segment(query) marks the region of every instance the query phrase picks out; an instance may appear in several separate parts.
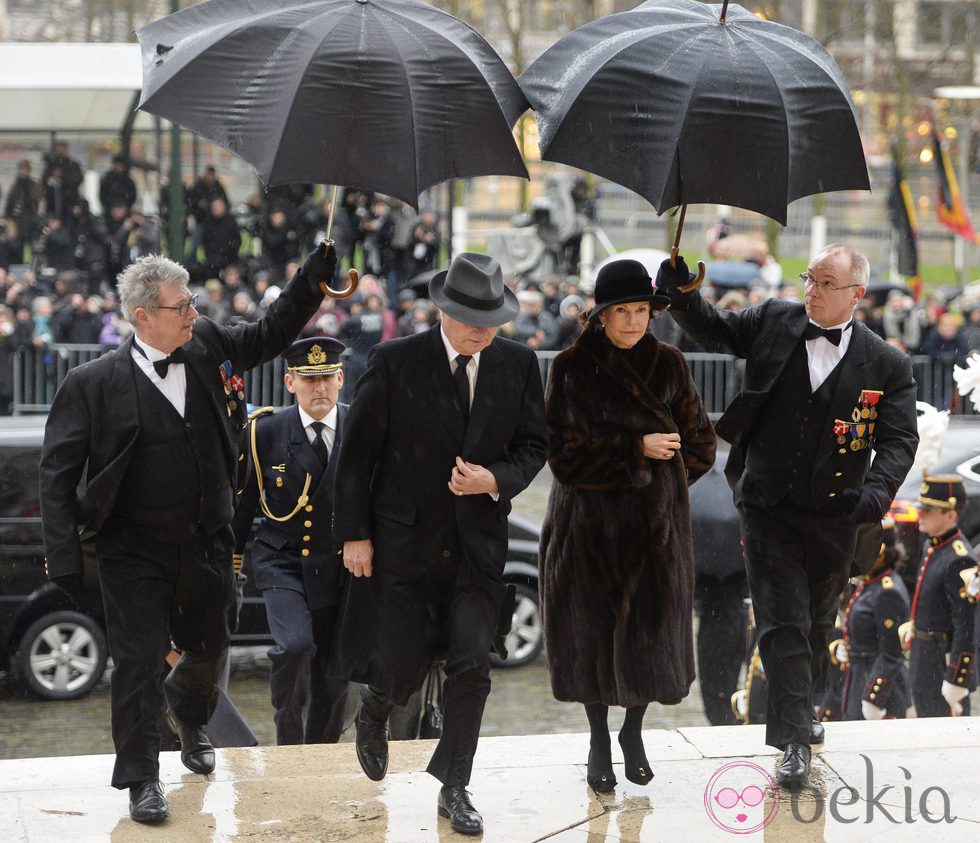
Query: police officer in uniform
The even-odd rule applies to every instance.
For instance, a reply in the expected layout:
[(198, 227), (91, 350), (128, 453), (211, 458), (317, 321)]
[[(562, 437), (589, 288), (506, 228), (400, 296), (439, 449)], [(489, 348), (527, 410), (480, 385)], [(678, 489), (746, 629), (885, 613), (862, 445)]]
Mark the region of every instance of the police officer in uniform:
[(909, 617), (909, 595), (904, 582), (895, 570), (897, 564), (904, 560), (905, 550), (895, 539), (894, 521), (889, 517), (882, 520), (883, 540), (878, 557), (868, 574), (861, 578), (846, 606), (843, 634), (843, 642), (848, 667), (843, 696), (843, 718), (849, 720), (877, 720), (886, 718), (904, 718), (909, 704), (908, 678), (898, 631)]
[(929, 537), (919, 570), (912, 602), (910, 623), (903, 631), (903, 640), (911, 649), (910, 673), (913, 701), (919, 717), (959, 716), (970, 714), (968, 695), (976, 686), (974, 635), (976, 598), (969, 593), (968, 582), (978, 562), (974, 550), (958, 527), (958, 519), (966, 504), (965, 486), (959, 476), (926, 476), (920, 488), (919, 530)]
[(248, 433), (248, 472), (234, 520), (237, 555), (243, 552), (255, 514), (262, 516), (252, 547), (251, 562), (256, 585), (262, 592), (274, 644), (269, 651), (271, 666), (270, 682), (278, 745), (338, 742), (342, 729), (348, 683), (326, 676), (339, 595), (341, 560), (331, 539), (334, 477), (348, 405), (337, 402), (345, 378), (340, 358), (346, 347), (338, 339), (315, 337), (295, 341), (284, 354), (287, 367), (284, 379), (287, 390), (296, 396), (297, 404), (277, 412), (268, 407), (252, 412)]

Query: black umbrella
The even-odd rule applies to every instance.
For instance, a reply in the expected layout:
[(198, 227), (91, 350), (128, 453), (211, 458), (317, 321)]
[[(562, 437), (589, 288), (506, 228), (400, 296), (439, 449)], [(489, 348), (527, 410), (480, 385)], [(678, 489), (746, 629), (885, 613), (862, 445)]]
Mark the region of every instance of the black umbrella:
[(695, 0), (650, 0), (635, 9), (590, 22), (557, 41), (518, 79), (537, 116), (542, 157), (594, 172), (630, 188), (648, 200), (658, 212), (692, 203), (722, 203), (760, 212), (785, 225), (787, 203), (811, 194), (846, 189), (870, 189), (866, 163), (847, 85), (833, 58), (817, 41), (792, 28), (761, 19), (737, 5), (700, 3)]
[(137, 30), (143, 57), (143, 89), (139, 107), (169, 119), (241, 156), (269, 186), (292, 183), (353, 184), (397, 197), (417, 208), (419, 192), (447, 179), (495, 174), (529, 177), (511, 130), (527, 103), (511, 73), (486, 41), (466, 23), (419, 0), (209, 0), (177, 12)]

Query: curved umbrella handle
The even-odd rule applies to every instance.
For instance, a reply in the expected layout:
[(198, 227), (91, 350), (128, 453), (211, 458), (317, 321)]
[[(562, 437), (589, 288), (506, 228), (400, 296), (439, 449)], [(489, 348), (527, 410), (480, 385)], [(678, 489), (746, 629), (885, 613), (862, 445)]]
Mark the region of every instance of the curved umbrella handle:
[(359, 276), (356, 269), (350, 268), (348, 271), (349, 282), (346, 289), (339, 291), (334, 290), (325, 282), (320, 282), (319, 286), (322, 292), (327, 296), (337, 299), (346, 299), (356, 292), (359, 282)]
[[(699, 288), (703, 282), (705, 277), (706, 267), (704, 261), (698, 260), (698, 271), (696, 277), (688, 284), (678, 286), (677, 290), (683, 294), (689, 293)], [(671, 267), (675, 266), (678, 253), (678, 248), (676, 245), (671, 248)]]

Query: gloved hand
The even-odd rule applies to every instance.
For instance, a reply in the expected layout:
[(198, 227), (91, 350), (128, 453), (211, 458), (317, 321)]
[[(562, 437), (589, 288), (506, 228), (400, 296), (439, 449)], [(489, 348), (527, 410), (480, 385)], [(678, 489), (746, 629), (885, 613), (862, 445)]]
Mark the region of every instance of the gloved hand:
[(656, 284), (657, 292), (666, 295), (683, 295), (677, 288), (692, 282), (696, 276), (690, 272), (683, 258), (678, 255), (675, 266), (671, 266), (670, 258), (664, 260), (659, 267), (656, 278)]
[(969, 693), (967, 688), (955, 685), (945, 680), (942, 682), (941, 693), (943, 697), (947, 702), (954, 716), (962, 715), (963, 709), (961, 702)]
[(336, 274), (338, 262), (336, 250), (333, 244), (322, 240), (309, 254), (300, 272), (306, 278), (315, 286), (323, 283), (330, 285)]
[(863, 719), (868, 721), (885, 719), (886, 714), (886, 710), (881, 708), (866, 700), (862, 700), (861, 707)]
[(85, 601), (86, 590), (84, 582), (84, 575), (80, 573), (74, 573), (56, 577), (52, 577), (52, 582), (64, 591), (69, 597), (75, 605), (79, 607), (83, 605)]
[(876, 523), (880, 521), (884, 513), (881, 505), (878, 499), (868, 487), (862, 487), (858, 489), (846, 489), (840, 494), (838, 499), (842, 506), (842, 510), (852, 524)]

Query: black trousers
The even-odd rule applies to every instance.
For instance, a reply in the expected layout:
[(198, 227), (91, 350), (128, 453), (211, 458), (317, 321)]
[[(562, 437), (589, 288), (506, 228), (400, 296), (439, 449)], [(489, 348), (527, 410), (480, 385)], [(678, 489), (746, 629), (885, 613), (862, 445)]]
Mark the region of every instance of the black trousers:
[[(912, 699), (918, 717), (950, 717), (950, 706), (942, 695), (941, 690), (946, 671), (946, 653), (948, 644), (944, 642), (924, 640), (915, 637), (912, 642), (909, 669)], [(970, 702), (968, 696), (961, 701), (964, 716), (970, 716)]]
[[(446, 786), (465, 785), (469, 783), (486, 701), (490, 690), (490, 650), (496, 630), (497, 607), (485, 588), (471, 580), (465, 565), (457, 566), (456, 558), (450, 558), (433, 567), (427, 578), (428, 610), (438, 647), (424, 635), (412, 636), (411, 613), (403, 621), (397, 617), (398, 600), (386, 600), (384, 606), (391, 610), (382, 621), (404, 631), (400, 661), (408, 665), (426, 660), (431, 667), (431, 653), (435, 648), (439, 657), (445, 655), (445, 681), (443, 685), (443, 732), (426, 770)], [(375, 720), (386, 720), (393, 704), (382, 691), (370, 687), (362, 695), (362, 704)]]
[(744, 571), (725, 577), (717, 577), (698, 573), (695, 577), (695, 604), (698, 613), (699, 623), (696, 646), (699, 682), (705, 713), (711, 725), (734, 725), (738, 722), (732, 709), (731, 698), (737, 689), (742, 666), (745, 662), (748, 613), (744, 598), (747, 592), (746, 575)]
[[(160, 732), (158, 722), (166, 700), (176, 717), (188, 725), (206, 725), (217, 703), (216, 685), (226, 664), (231, 631), (235, 618), (235, 596), (232, 565), (233, 537), (230, 527), (223, 527), (208, 535), (196, 535), (179, 544), (153, 540), (128, 524), (109, 520), (97, 537), (102, 593), (105, 606), (109, 651), (115, 665), (111, 681), (111, 719), (116, 758), (111, 785), (121, 789), (159, 777)], [(172, 642), (183, 654), (165, 680), (161, 670)]]
[(825, 687), (829, 665), (829, 643), (832, 639), (839, 595), (844, 590), (855, 548), (856, 528), (842, 517), (797, 510), (783, 504), (768, 509), (744, 501), (739, 504), (749, 584), (759, 639), (760, 654), (768, 682), (766, 743), (783, 750), (788, 743), (809, 744), (809, 726), (814, 714), (814, 701)]
[(304, 594), (288, 587), (263, 590), (269, 628), (275, 642), (268, 652), (271, 663), (270, 686), (278, 745), (310, 743), (337, 743), (343, 728), (343, 716), (347, 695), (348, 682), (328, 677), (327, 670), (337, 610), (336, 606), (311, 611)]

